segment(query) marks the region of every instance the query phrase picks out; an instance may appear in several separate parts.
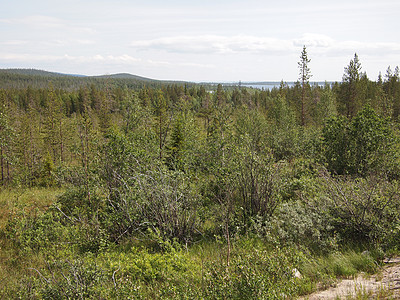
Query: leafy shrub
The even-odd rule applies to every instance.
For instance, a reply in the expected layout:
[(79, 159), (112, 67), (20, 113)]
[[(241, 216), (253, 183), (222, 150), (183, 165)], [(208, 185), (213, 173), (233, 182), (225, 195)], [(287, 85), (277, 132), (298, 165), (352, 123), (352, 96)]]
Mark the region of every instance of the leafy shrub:
[(240, 204), (243, 209), (244, 219), (249, 217), (258, 215), (264, 217), (271, 216), (282, 199), (281, 191), (282, 191), (285, 185), (281, 172), (282, 166), (279, 164), (275, 164), (271, 155), (263, 153), (258, 153), (250, 148), (244, 147), (238, 156), (238, 172), (235, 181), (240, 197)]
[(352, 179), (347, 177), (331, 177), (328, 173), (323, 173), (327, 195), (326, 207), (330, 222), (335, 232), (339, 233), (340, 237), (346, 242), (386, 244), (389, 241), (398, 238), (398, 231), (392, 229), (397, 228), (400, 222), (399, 216), (400, 198), (398, 183), (395, 181), (390, 182), (382, 178), (372, 177)]
[(96, 299), (101, 298), (102, 292), (102, 287), (106, 279), (102, 270), (95, 264), (86, 263), (80, 259), (76, 259), (71, 261), (67, 260), (56, 261), (49, 263), (47, 269), (43, 270), (38, 270), (34, 268), (28, 268), (33, 275), (21, 281), (19, 289), (11, 290), (9, 292), (23, 299), (85, 299)]
[(218, 263), (213, 262), (206, 265), (207, 271), (205, 275), (205, 297), (213, 299), (278, 299), (289, 298), (297, 293), (299, 283), (293, 272), (295, 266), (296, 254), (277, 248), (272, 251), (255, 247), (250, 252), (236, 249), (231, 258), (228, 264), (222, 262)]
[(311, 206), (301, 201), (283, 203), (278, 209), (276, 214), (272, 217), (268, 227), (274, 236), (279, 240), (281, 244), (294, 245), (301, 246), (313, 251), (326, 253), (337, 248), (335, 237), (330, 234), (333, 228), (329, 223), (325, 214), (323, 214)]
[(107, 222), (110, 233), (116, 239), (123, 235), (128, 235), (136, 231), (145, 232), (150, 228), (155, 231), (159, 230), (162, 235), (169, 239), (175, 238), (188, 243), (193, 237), (196, 231), (198, 224), (198, 216), (197, 212), (199, 200), (199, 196), (191, 184), (190, 179), (187, 175), (181, 172), (168, 170), (165, 168), (149, 169), (144, 172), (134, 172), (130, 174), (126, 174), (119, 179), (123, 184), (118, 188), (113, 190), (109, 198), (108, 207)]
[(325, 160), (330, 171), (339, 174), (356, 174), (364, 176), (371, 172), (380, 173), (393, 173), (396, 168), (396, 162), (399, 156), (395, 149), (395, 136), (387, 120), (381, 117), (369, 106), (365, 106), (349, 124), (344, 117), (334, 117), (328, 120), (323, 130), (323, 141)]
[(11, 241), (17, 251), (25, 251), (25, 253), (42, 251), (46, 250), (50, 251), (58, 246), (62, 238), (66, 235), (66, 231), (60, 222), (59, 216), (55, 212), (51, 210), (43, 213), (37, 210), (35, 214), (30, 215), (26, 215), (21, 211), (20, 211), (7, 221), (8, 222), (4, 231), (5, 237)]

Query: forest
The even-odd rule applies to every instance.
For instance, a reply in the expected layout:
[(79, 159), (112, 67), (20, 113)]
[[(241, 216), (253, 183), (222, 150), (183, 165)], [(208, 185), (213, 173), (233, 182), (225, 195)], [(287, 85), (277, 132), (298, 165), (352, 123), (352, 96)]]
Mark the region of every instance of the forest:
[(299, 80), (291, 87), (282, 81), (280, 87), (266, 90), (230, 86), (158, 81), (120, 76), (93, 78), (1, 70), (0, 79), (0, 297), (7, 299), (294, 299), (330, 285), (338, 278), (350, 277), (360, 272), (376, 273), (385, 257), (400, 255), (400, 92), (399, 67), (389, 68), (375, 80), (368, 78), (356, 53), (344, 70), (342, 81), (322, 86), (310, 84), (309, 60), (304, 47), (299, 64)]

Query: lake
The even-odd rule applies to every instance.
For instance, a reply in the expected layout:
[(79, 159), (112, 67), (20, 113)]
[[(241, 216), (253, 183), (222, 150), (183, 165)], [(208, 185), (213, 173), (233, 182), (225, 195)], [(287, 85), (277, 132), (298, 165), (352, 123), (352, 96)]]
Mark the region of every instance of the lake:
[[(281, 82), (258, 82), (256, 83), (242, 83), (241, 86), (245, 87), (249, 87), (262, 90), (270, 90), (274, 88), (279, 88), (281, 84)], [(332, 84), (332, 82), (310, 82), (310, 85), (315, 86), (313, 85), (324, 86), (326, 83), (331, 84)], [(295, 84), (295, 82), (285, 82), (284, 84), (288, 86), (289, 87), (293, 87)]]

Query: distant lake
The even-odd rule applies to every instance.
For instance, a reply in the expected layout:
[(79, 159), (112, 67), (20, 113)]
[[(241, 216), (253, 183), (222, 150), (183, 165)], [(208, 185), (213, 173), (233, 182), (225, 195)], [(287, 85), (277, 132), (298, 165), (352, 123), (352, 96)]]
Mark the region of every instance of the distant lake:
[[(280, 82), (273, 82), (269, 83), (262, 84), (258, 83), (253, 83), (255, 84), (249, 83), (241, 84), (241, 86), (246, 87), (248, 87), (263, 90), (270, 90), (274, 88), (279, 88), (281, 84)], [(293, 87), (295, 83), (291, 82), (290, 83), (286, 83), (289, 87)]]
[[(257, 83), (242, 83), (241, 86), (246, 87), (248, 87), (263, 90), (270, 90), (274, 88), (279, 88), (281, 84), (281, 82), (259, 82)], [(323, 86), (326, 84), (324, 83), (332, 84), (332, 82), (310, 82), (310, 85), (315, 86), (313, 85)], [(285, 82), (284, 84), (288, 86), (289, 87), (293, 87), (295, 84), (295, 82)]]

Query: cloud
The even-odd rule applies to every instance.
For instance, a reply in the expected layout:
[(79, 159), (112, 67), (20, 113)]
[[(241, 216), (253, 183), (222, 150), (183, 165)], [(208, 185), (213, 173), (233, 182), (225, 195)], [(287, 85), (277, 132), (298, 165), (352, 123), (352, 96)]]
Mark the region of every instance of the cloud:
[(127, 54), (119, 55), (104, 55), (98, 54), (90, 56), (76, 56), (67, 54), (63, 55), (53, 55), (31, 54), (0, 53), (0, 61), (15, 62), (31, 62), (35, 63), (48, 62), (66, 62), (81, 64), (90, 64), (94, 63), (107, 64), (136, 65), (143, 65), (159, 67), (168, 67), (175, 68), (173, 67), (209, 68), (213, 68), (214, 66), (210, 64), (190, 63), (173, 63), (166, 61), (148, 59), (144, 60), (140, 58), (133, 57)]
[(52, 17), (40, 15), (30, 15), (32, 16), (28, 16), (21, 18), (16, 18), (0, 19), (0, 22), (8, 24), (17, 25), (22, 25), (31, 27), (50, 28), (59, 28), (64, 26), (64, 22), (60, 19)]
[(299, 39), (295, 39), (292, 41), (295, 46), (300, 46), (301, 48), (304, 44), (308, 47), (327, 48), (331, 47), (336, 43), (333, 39), (328, 36), (320, 34), (306, 33), (300, 38)]
[(215, 65), (211, 64), (207, 64), (193, 63), (179, 63), (178, 65), (183, 67), (198, 68), (207, 68), (205, 69), (215, 68)]
[(399, 52), (400, 48), (400, 43), (383, 43), (352, 41), (338, 41), (326, 35), (310, 33), (307, 33), (298, 38), (292, 39), (281, 39), (269, 37), (261, 37), (249, 35), (225, 36), (211, 35), (189, 36), (181, 36), (165, 37), (147, 40), (139, 40), (131, 42), (131, 46), (135, 49), (140, 50), (149, 50), (164, 51), (173, 53), (212, 54), (238, 54), (242, 53), (251, 54), (276, 55), (284, 55), (292, 53), (298, 53), (302, 46), (306, 45), (307, 49), (311, 49), (315, 55), (320, 55), (339, 56), (350, 53), (359, 52), (363, 52), (373, 55), (380, 55)]
[(19, 25), (25, 28), (29, 28), (29, 30), (35, 29), (45, 31), (50, 30), (54, 30), (58, 31), (61, 30), (69, 32), (77, 32), (81, 33), (92, 34), (96, 32), (94, 29), (87, 27), (77, 26), (66, 20), (49, 16), (43, 15), (31, 15), (26, 17), (18, 18), (6, 18), (0, 19), (0, 23), (7, 24), (14, 26), (18, 26)]
[(200, 36), (183, 36), (167, 37), (149, 40), (132, 41), (131, 46), (136, 49), (143, 50), (153, 49), (158, 50), (163, 50), (168, 52), (185, 53), (201, 53), (206, 54), (208, 53), (223, 54), (247, 52), (255, 53), (268, 51), (273, 52), (290, 51), (294, 44), (284, 40), (263, 37), (247, 36), (232, 36), (230, 37), (214, 35), (202, 35)]
[(27, 54), (7, 53), (0, 53), (0, 59), (1, 61), (22, 62), (32, 62), (51, 61), (55, 61), (60, 59), (60, 56), (48, 55), (43, 55)]
[(28, 41), (24, 40), (8, 40), (0, 43), (1, 44), (7, 46), (20, 46), (27, 45), (28, 43)]
[(123, 55), (115, 56), (109, 55), (105, 56), (98, 54), (90, 56), (75, 56), (66, 54), (64, 55), (50, 55), (34, 54), (30, 54), (22, 53), (24, 54), (8, 53), (0, 53), (0, 60), (7, 61), (30, 62), (45, 62), (64, 61), (66, 60), (71, 62), (80, 63), (108, 62), (117, 63), (128, 63), (133, 64), (141, 61), (142, 60), (125, 54)]

